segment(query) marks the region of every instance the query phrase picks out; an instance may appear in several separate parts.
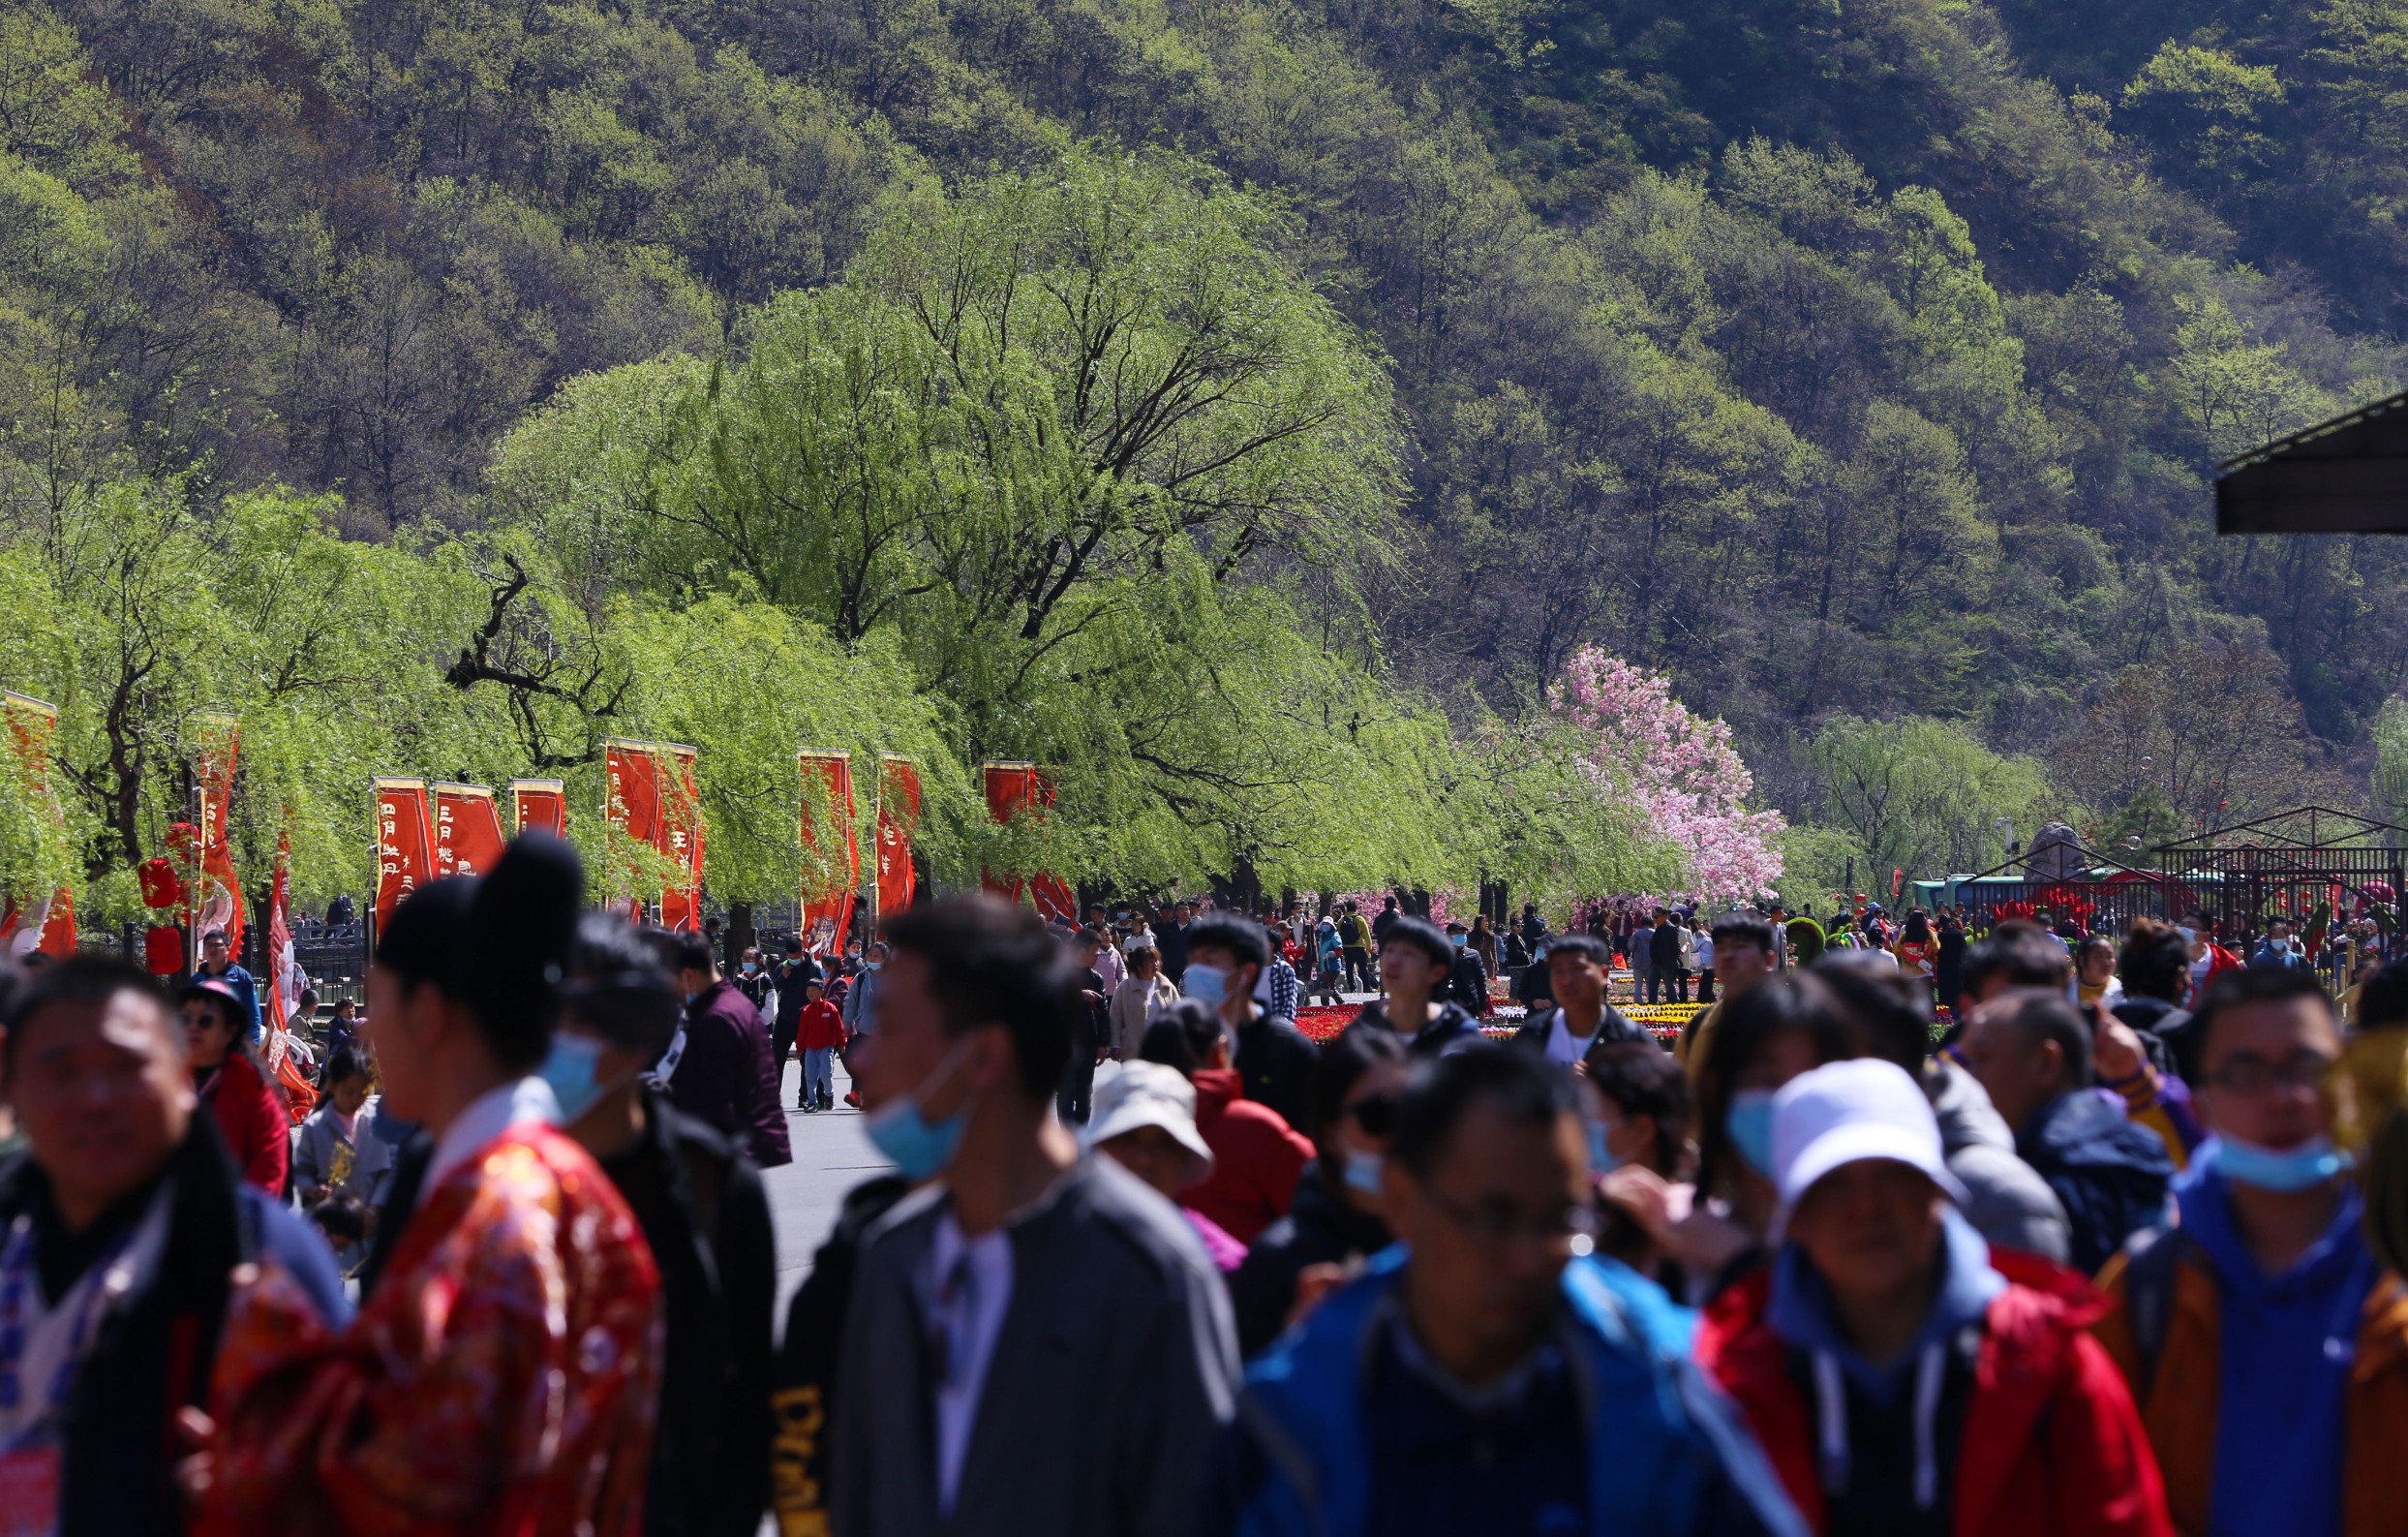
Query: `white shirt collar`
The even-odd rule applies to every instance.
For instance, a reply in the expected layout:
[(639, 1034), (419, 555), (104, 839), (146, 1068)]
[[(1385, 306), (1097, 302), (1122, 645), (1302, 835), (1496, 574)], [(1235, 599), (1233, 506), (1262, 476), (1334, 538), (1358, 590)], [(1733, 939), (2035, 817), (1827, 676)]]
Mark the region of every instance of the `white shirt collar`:
[(539, 1077), (528, 1076), (494, 1088), (468, 1104), (439, 1137), (419, 1191), (419, 1205), (454, 1171), (513, 1127), (530, 1122), (558, 1123), (561, 1110), (549, 1086)]

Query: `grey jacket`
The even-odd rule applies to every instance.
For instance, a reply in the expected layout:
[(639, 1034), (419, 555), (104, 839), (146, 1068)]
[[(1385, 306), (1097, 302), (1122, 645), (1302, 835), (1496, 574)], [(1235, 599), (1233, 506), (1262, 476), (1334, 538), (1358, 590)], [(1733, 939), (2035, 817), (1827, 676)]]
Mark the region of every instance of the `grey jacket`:
[(864, 968), (852, 976), (840, 1012), (848, 1036), (873, 1032), (875, 1024), (873, 1001), (880, 974)]
[(867, 1237), (852, 1296), (834, 1406), (831, 1529), (848, 1537), (1175, 1537), (1193, 1523), (1200, 1477), (1220, 1428), (1233, 1418), (1238, 1365), (1231, 1309), (1219, 1276), (1179, 1210), (1108, 1158), (1087, 1156), (1009, 1226), (1015, 1277), (949, 1521), (937, 1511), (934, 1423), (923, 1277), (946, 1192), (933, 1184), (901, 1201)]
[(301, 1126), (291, 1154), (290, 1187), (296, 1195), (317, 1185), (328, 1185), (332, 1194), (353, 1196), (372, 1209), (381, 1204), (391, 1173), (396, 1150), (373, 1133), (373, 1122), (381, 1108), (381, 1097), (373, 1097), (363, 1105), (355, 1123), (357, 1143), (345, 1137), (333, 1114), (330, 1099), (306, 1119)]
[(2027, 1251), (2059, 1263), (2069, 1261), (2070, 1226), (2062, 1203), (2035, 1170), (2016, 1153), (2014, 1136), (1976, 1079), (1944, 1057), (1927, 1067), (1926, 1085), (1940, 1130), (1946, 1165), (1966, 1187), (1970, 1201), (1964, 1215), (1992, 1245)]

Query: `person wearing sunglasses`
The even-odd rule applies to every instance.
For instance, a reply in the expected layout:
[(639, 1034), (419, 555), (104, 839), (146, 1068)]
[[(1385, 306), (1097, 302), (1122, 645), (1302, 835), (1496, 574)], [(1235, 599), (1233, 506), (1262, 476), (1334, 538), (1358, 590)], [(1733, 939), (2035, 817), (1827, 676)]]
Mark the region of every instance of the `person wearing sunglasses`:
[(2332, 1005), (2309, 971), (2251, 967), (2221, 974), (2201, 999), (2190, 1032), (2197, 1052), (2196, 1104), (2212, 1134), (2174, 1184), (2175, 1221), (2137, 1238), (2099, 1276), (2112, 1309), (2098, 1333), (2131, 1386), (2165, 1477), (2169, 1508), (2179, 1531), (2349, 1534), (2408, 1532), (2408, 1287), (2368, 1247), (2349, 1155), (2335, 1146), (2331, 1087), (2343, 1048)]
[(1202, 1533), (1333, 1531), (1382, 1537), (1427, 1532), (1799, 1533), (1805, 1529), (1733, 1410), (1688, 1359), (1689, 1318), (1649, 1282), (1595, 1258), (1587, 1140), (1569, 1074), (1532, 1053), (1483, 1043), (1417, 1065), (1383, 1163), (1382, 1203), (1398, 1240), (1255, 1362), (1204, 1494)]
[(1384, 1162), (1407, 1076), (1407, 1053), (1400, 1036), (1378, 1027), (1356, 1026), (1325, 1044), (1314, 1074), (1311, 1124), (1301, 1128), (1312, 1140), (1316, 1155), (1297, 1180), (1287, 1214), (1263, 1231), (1229, 1282), (1241, 1354), (1251, 1360), (1371, 1256), (1393, 1242), (1381, 1209)]

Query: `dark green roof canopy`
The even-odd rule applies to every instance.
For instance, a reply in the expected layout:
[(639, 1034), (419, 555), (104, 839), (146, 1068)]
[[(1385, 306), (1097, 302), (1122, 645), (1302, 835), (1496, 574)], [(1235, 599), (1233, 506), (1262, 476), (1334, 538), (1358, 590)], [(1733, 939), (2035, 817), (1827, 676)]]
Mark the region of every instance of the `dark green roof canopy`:
[(2217, 532), (2221, 535), (2288, 534), (2408, 534), (2408, 392), (2384, 399), (2259, 448), (2216, 467)]

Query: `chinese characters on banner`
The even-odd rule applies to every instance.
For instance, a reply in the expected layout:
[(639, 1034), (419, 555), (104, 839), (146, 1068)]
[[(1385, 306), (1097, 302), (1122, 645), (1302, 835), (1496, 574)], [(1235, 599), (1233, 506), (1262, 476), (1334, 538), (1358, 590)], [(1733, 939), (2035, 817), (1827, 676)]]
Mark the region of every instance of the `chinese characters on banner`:
[(677, 744), (663, 744), (661, 834), (658, 849), (684, 876), (683, 883), (672, 882), (664, 887), (661, 904), (661, 922), (671, 930), (693, 931), (699, 929), (706, 834), (693, 769), (696, 755), (694, 748)]
[(432, 786), (437, 877), (488, 874), (503, 854), (504, 842), (492, 791), (484, 786), (445, 782)]
[[(0, 949), (18, 956), (35, 950), (61, 959), (73, 956), (76, 938), (72, 895), (64, 886), (26, 907), (15, 893), (0, 904)], [(50, 779), (50, 744), (57, 718), (56, 708), (41, 700), (13, 692), (0, 693), (21, 783), (31, 798), (56, 806)]]
[[(603, 744), (606, 781), (605, 818), (631, 843), (649, 848), (672, 865), (679, 878), (660, 885), (661, 922), (670, 929), (698, 929), (705, 831), (693, 771), (696, 750), (684, 745), (609, 739)], [(651, 870), (631, 868), (625, 881), (641, 890), (651, 885)]]
[[(800, 835), (806, 860), (799, 927), (812, 950), (833, 955), (842, 953), (861, 875), (849, 752), (804, 752), (797, 753), (803, 788), (800, 813)], [(813, 805), (824, 805), (831, 837), (823, 844)], [(841, 849), (832, 835), (841, 828)]]
[(374, 782), (378, 834), (378, 882), (373, 909), (380, 934), (399, 900), (435, 878), (434, 845), (425, 783), (417, 780), (380, 778)]
[(298, 1004), (290, 981), (294, 966), (288, 913), (288, 892), (290, 851), (290, 829), (280, 825), (267, 916), (268, 929), (266, 949), (267, 996), (265, 1016), (268, 1045), (267, 1061), (271, 1074), (283, 1065), (290, 1040), (288, 1020)]
[(229, 821), (239, 740), (239, 722), (229, 717), (205, 717), (200, 723), (200, 744), (195, 753), (194, 772), (198, 795), (197, 877), (188, 883), (187, 926), (196, 941), (212, 929), (223, 929), (230, 948), (239, 954), (246, 927), (239, 883), (231, 861)]
[(539, 829), (563, 838), (566, 837), (565, 785), (559, 780), (513, 780), (509, 786), (511, 801), (511, 835), (515, 836), (532, 828)]
[(876, 913), (881, 916), (908, 908), (916, 890), (916, 876), (911, 859), (911, 841), (921, 814), (922, 797), (916, 763), (904, 756), (881, 753), (877, 811), (875, 890)]

